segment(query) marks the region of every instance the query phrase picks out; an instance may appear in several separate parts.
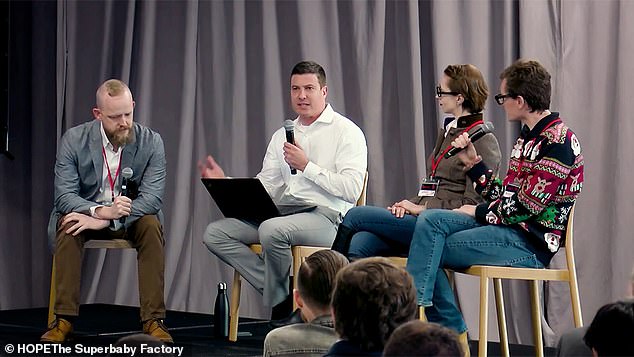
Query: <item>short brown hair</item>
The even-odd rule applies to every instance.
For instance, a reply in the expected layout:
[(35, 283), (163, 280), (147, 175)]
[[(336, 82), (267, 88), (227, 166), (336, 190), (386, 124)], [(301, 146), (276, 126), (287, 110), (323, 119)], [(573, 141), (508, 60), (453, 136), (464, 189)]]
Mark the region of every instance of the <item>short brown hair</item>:
[(381, 350), (393, 331), (401, 324), (414, 319), (417, 307), (416, 294), (411, 276), (402, 268), (398, 267), (385, 258), (379, 257), (359, 259), (345, 267), (338, 273), (331, 303), (334, 315), (335, 329), (339, 336), (357, 345), (365, 351), (372, 351)]
[(412, 320), (398, 327), (393, 333), (387, 342), (383, 352), (383, 356), (462, 356), (463, 352), (456, 333), (452, 330), (435, 323), (428, 323), (418, 320)]
[(321, 250), (310, 255), (301, 265), (298, 273), (297, 282), (297, 288), (302, 299), (310, 305), (312, 305), (320, 309), (328, 311), (335, 282), (336, 273), (349, 263), (348, 259), (339, 252), (331, 250)]
[(548, 110), (550, 106), (551, 94), (551, 76), (545, 68), (538, 61), (532, 60), (519, 59), (510, 66), (505, 69), (500, 75), (500, 80), (506, 80), (506, 90), (509, 95), (514, 98), (522, 96), (531, 109), (531, 112)]
[(111, 97), (115, 97), (131, 91), (128, 87), (123, 81), (116, 79), (109, 79), (102, 84), (98, 89), (96, 93), (96, 103), (99, 108), (102, 104), (101, 100), (101, 96), (106, 95)]
[(464, 98), (463, 107), (472, 113), (480, 113), (484, 108), (489, 92), (487, 85), (480, 70), (475, 66), (471, 64), (454, 64), (446, 67), (443, 73), (449, 77), (448, 86), (451, 92), (462, 94)]
[(322, 88), (326, 85), (326, 75), (325, 71), (322, 66), (317, 63), (313, 61), (303, 61), (296, 64), (293, 68), (291, 73), (291, 77), (297, 74), (315, 74), (317, 77), (319, 83)]

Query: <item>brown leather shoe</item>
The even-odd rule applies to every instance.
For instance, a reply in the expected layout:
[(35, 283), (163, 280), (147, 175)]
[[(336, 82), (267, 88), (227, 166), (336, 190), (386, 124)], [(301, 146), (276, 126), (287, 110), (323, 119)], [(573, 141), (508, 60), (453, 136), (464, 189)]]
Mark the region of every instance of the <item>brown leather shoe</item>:
[(72, 332), (73, 328), (72, 324), (68, 321), (61, 318), (57, 318), (48, 326), (48, 330), (41, 336), (40, 341), (44, 342), (55, 343), (62, 343), (66, 341), (69, 336)]
[(173, 340), (167, 329), (167, 328), (164, 324), (162, 319), (152, 319), (147, 321), (143, 325), (143, 332), (148, 335), (153, 336), (159, 339), (165, 343), (173, 343)]

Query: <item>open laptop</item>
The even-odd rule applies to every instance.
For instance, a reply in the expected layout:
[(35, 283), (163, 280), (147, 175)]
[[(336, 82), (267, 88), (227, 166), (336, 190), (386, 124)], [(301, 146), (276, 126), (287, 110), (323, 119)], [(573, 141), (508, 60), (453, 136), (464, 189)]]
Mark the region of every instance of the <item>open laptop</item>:
[(250, 221), (260, 222), (272, 218), (310, 211), (317, 207), (314, 205), (276, 205), (271, 198), (258, 178), (201, 178), (202, 182), (210, 194), (225, 217), (230, 218), (235, 218)]

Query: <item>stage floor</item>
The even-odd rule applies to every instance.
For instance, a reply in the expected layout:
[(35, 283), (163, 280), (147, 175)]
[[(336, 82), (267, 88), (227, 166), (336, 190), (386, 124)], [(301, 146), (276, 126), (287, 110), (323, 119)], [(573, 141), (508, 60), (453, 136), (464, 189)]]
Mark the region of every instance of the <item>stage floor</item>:
[[(141, 332), (138, 307), (97, 304), (81, 305), (80, 316), (75, 325), (74, 339), (64, 344), (71, 353), (32, 353), (38, 344), (39, 338), (46, 328), (47, 308), (0, 311), (0, 356), (107, 356), (107, 354), (92, 353), (88, 352), (90, 347), (108, 346), (115, 343), (121, 337)], [(270, 330), (267, 321), (240, 318), (239, 331), (241, 335), (235, 343), (214, 337), (213, 316), (208, 314), (168, 311), (165, 322), (174, 338), (174, 347), (182, 347), (182, 356), (262, 356), (263, 339)], [(534, 356), (534, 346), (510, 345), (511, 356)], [(490, 357), (499, 355), (499, 344), (490, 342), (488, 347)], [(470, 341), (471, 356), (476, 356), (478, 341)], [(545, 348), (545, 356), (556, 356), (555, 349)], [(31, 353), (18, 353), (17, 347), (30, 349)], [(10, 345), (15, 349), (13, 353), (8, 353), (11, 349)]]
[[(269, 329), (268, 322), (244, 318), (240, 318), (239, 331), (242, 334), (246, 333), (252, 336), (239, 336), (238, 341), (234, 343), (214, 337), (213, 316), (208, 314), (167, 311), (165, 322), (175, 342), (174, 346), (183, 347), (183, 356), (262, 356), (262, 347), (264, 338)], [(65, 356), (92, 356), (85, 349), (76, 347), (79, 343), (83, 346), (107, 346), (114, 343), (121, 337), (141, 332), (138, 307), (119, 306), (100, 304), (89, 304), (80, 306), (80, 316), (76, 322), (73, 340), (63, 345), (72, 347), (71, 351), (81, 353), (59, 354)], [(47, 308), (0, 311), (0, 356), (33, 356), (33, 353), (23, 354), (8, 354), (5, 348), (10, 343), (17, 349), (18, 344), (33, 344), (38, 342), (41, 335), (46, 330)], [(58, 354), (42, 354), (44, 356), (53, 356)], [(93, 357), (101, 354), (92, 354)]]

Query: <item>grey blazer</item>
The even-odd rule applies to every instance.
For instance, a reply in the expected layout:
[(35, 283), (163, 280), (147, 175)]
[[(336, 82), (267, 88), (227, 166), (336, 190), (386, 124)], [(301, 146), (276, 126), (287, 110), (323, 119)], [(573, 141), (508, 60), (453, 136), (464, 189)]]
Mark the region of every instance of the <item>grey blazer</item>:
[[(100, 121), (94, 120), (69, 129), (63, 136), (60, 143), (55, 164), (54, 197), (54, 207), (49, 220), (48, 231), (49, 245), (54, 252), (57, 223), (60, 216), (73, 212), (77, 212), (90, 215), (90, 207), (95, 206), (96, 199), (102, 187), (103, 157), (102, 148), (102, 138), (100, 130)], [(126, 228), (143, 215), (156, 215), (162, 223), (162, 204), (166, 174), (166, 164), (164, 146), (161, 135), (146, 127), (134, 122), (135, 142), (127, 145), (122, 149), (121, 168), (130, 167), (133, 171), (132, 179), (138, 186), (138, 196), (133, 200), (131, 214), (125, 221)], [(122, 184), (120, 174), (116, 185)]]

